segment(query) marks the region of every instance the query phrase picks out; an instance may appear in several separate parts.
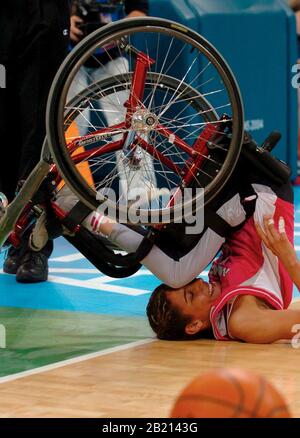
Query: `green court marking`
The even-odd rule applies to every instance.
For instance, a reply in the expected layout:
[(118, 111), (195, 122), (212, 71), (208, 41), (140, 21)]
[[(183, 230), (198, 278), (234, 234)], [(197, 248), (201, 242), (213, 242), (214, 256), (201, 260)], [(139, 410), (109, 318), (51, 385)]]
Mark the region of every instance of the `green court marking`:
[(49, 311), (0, 307), (0, 322), (6, 329), (6, 349), (0, 349), (0, 377), (6, 376), (80, 356), (152, 337), (152, 333), (145, 318), (137, 317), (120, 317), (77, 312)]

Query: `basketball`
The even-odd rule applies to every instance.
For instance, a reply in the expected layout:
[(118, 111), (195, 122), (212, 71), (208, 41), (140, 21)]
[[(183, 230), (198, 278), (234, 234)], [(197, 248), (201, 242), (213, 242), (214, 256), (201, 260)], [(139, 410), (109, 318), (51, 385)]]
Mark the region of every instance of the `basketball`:
[(203, 374), (197, 377), (181, 392), (174, 405), (171, 414), (171, 418), (289, 418), (290, 414), (285, 401), (277, 389), (263, 377), (246, 370), (233, 368), (231, 369), (220, 369)]

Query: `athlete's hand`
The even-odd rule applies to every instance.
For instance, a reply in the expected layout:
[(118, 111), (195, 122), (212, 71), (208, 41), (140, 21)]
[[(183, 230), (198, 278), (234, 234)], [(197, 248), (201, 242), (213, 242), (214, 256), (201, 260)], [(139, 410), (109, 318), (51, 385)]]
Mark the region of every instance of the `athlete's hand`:
[(286, 267), (294, 265), (297, 263), (297, 256), (294, 248), (287, 236), (285, 229), (285, 222), (283, 217), (280, 217), (277, 228), (275, 226), (274, 219), (270, 216), (264, 216), (264, 231), (258, 223), (255, 223), (256, 229), (258, 234), (266, 246), (268, 248), (277, 256)]
[(294, 248), (287, 236), (285, 230), (285, 223), (283, 218), (280, 218), (278, 222), (278, 229), (276, 229), (273, 218), (269, 216), (264, 216), (264, 231), (259, 224), (255, 224), (257, 232), (266, 246), (276, 255), (283, 264), (286, 270), (297, 287), (300, 292), (300, 263), (298, 259)]
[(80, 41), (84, 35), (80, 28), (77, 26), (84, 22), (80, 17), (76, 15), (72, 15), (70, 19), (70, 39), (74, 42), (76, 43)]
[(85, 219), (84, 223), (85, 227), (94, 233), (99, 235), (103, 237), (109, 237), (113, 229), (113, 224), (115, 224), (115, 221), (104, 215), (100, 212), (98, 211), (94, 211)]

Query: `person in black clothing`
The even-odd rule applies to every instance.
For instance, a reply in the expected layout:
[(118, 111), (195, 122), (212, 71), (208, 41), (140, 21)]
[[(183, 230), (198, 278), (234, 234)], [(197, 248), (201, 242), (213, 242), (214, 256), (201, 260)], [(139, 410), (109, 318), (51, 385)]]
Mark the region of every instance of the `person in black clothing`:
[[(56, 72), (67, 53), (69, 38), (70, 5), (68, 0), (14, 0), (10, 2), (2, 2), (0, 18), (0, 64), (4, 65), (6, 70), (6, 88), (0, 90), (0, 135), (2, 146), (2, 156), (0, 162), (0, 190), (4, 192), (10, 201), (14, 198), (17, 185), (28, 176), (39, 160), (42, 146), (45, 135), (45, 117), (46, 105), (49, 91)], [(14, 274), (18, 282), (36, 282), (46, 280), (48, 275), (48, 260), (53, 248), (53, 244), (50, 240), (41, 252), (33, 252), (28, 247), (28, 243), (25, 238), (20, 248), (10, 250), (4, 264), (4, 272)]]
[[(70, 47), (76, 45), (82, 38), (96, 29), (101, 27), (109, 23), (117, 21), (125, 17), (129, 18), (145, 16), (148, 12), (148, 0), (127, 0), (123, 1), (115, 0), (72, 0), (72, 7), (70, 29)], [(106, 52), (100, 49), (94, 53), (92, 57), (88, 59), (75, 76), (69, 91), (69, 100), (80, 93), (81, 91), (92, 84), (113, 76), (123, 74), (128, 72), (128, 63), (126, 59), (120, 55), (119, 51), (115, 48), (111, 48)], [(115, 93), (115, 98), (110, 97), (101, 99), (100, 105), (104, 112), (107, 123), (112, 124), (118, 123), (122, 113), (121, 105), (129, 98), (126, 92)], [(76, 121), (81, 136), (87, 133), (92, 121), (92, 116), (88, 108), (86, 109), (81, 116)], [(117, 102), (120, 110), (118, 115), (115, 110)]]
[[(126, 18), (144, 17), (148, 12), (148, 0), (73, 0), (72, 5), (70, 36), (72, 46), (76, 45), (85, 35), (110, 23)], [(127, 78), (130, 67), (128, 59), (113, 44), (108, 48), (98, 48), (85, 62), (77, 72), (70, 86), (68, 97), (69, 101), (79, 95), (85, 89), (115, 76), (123, 75)], [(91, 128), (99, 125), (105, 127), (112, 126), (122, 122), (126, 116), (126, 102), (129, 98), (128, 91), (123, 89), (106, 95), (99, 93), (98, 99), (93, 99), (93, 103), (80, 113), (76, 119), (76, 126), (81, 136), (88, 134)], [(131, 171), (125, 168), (122, 158), (122, 153), (116, 152), (117, 167), (121, 182), (121, 187), (124, 194), (130, 198), (132, 193), (139, 187), (146, 184), (145, 179), (141, 173)], [(152, 158), (144, 157), (143, 166), (149, 169), (153, 168)], [(152, 173), (153, 185), (155, 180), (154, 173), (149, 171), (147, 177)]]
[[(72, 4), (71, 23), (70, 36), (72, 43), (77, 43), (87, 34), (96, 29), (106, 24), (119, 19), (124, 18), (124, 13), (129, 18), (143, 16), (148, 14), (149, 7), (148, 0), (124, 0), (123, 2), (118, 0), (73, 0)], [(96, 12), (97, 6), (106, 5), (107, 9), (106, 13), (104, 8), (103, 11), (98, 13)], [(115, 10), (109, 7), (110, 3), (115, 6)], [(93, 7), (89, 6), (93, 3)], [(101, 9), (99, 6), (99, 12)]]

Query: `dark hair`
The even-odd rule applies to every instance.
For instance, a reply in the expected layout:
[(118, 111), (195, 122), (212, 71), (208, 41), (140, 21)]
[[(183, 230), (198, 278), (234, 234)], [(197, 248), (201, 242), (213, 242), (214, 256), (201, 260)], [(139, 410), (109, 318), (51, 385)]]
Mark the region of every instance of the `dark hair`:
[(146, 311), (149, 322), (152, 329), (156, 334), (159, 339), (168, 340), (189, 340), (203, 338), (213, 338), (211, 329), (201, 331), (193, 335), (188, 335), (185, 331), (186, 325), (190, 322), (190, 318), (186, 317), (180, 313), (175, 306), (173, 306), (167, 298), (166, 293), (170, 291), (177, 291), (164, 284), (160, 284), (153, 292), (148, 303)]

